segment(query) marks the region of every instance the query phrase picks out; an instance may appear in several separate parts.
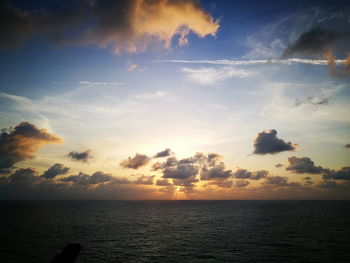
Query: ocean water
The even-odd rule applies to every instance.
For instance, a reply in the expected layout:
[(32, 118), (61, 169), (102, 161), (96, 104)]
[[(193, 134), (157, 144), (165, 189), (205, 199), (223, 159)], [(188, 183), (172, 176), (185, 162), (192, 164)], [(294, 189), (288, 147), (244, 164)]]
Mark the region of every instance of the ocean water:
[(282, 262), (350, 262), (350, 201), (344, 201), (24, 201), (0, 201), (0, 262), (48, 262), (69, 243), (81, 243), (82, 250), (76, 262)]

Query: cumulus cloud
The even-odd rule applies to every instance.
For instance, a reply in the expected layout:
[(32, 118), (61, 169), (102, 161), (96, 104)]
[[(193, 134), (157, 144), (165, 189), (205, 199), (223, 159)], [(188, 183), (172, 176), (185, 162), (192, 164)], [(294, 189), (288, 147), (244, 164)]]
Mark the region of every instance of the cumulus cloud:
[(114, 178), (111, 174), (107, 174), (100, 171), (93, 173), (91, 176), (87, 174), (80, 172), (76, 175), (72, 175), (67, 177), (61, 178), (60, 181), (65, 182), (71, 182), (78, 185), (90, 185), (97, 184), (101, 183), (108, 182), (112, 181)]
[(141, 154), (136, 153), (134, 157), (133, 158), (129, 157), (128, 159), (121, 162), (120, 165), (124, 168), (137, 169), (148, 164), (151, 159), (147, 155)]
[(220, 164), (207, 168), (209, 167), (203, 167), (201, 171), (201, 175), (200, 179), (203, 180), (221, 179), (225, 179), (232, 176), (232, 171), (230, 170), (226, 170), (225, 164), (223, 162), (219, 163)]
[(288, 181), (288, 178), (287, 177), (277, 176), (268, 176), (270, 177), (265, 177), (264, 182), (264, 184), (269, 185), (286, 186)]
[(173, 152), (168, 148), (162, 151), (157, 153), (154, 157), (154, 158), (158, 158), (167, 157), (173, 154)]
[(273, 129), (270, 130), (259, 132), (255, 139), (254, 144), (254, 150), (253, 154), (265, 155), (266, 154), (276, 154), (285, 151), (293, 151), (297, 148), (296, 147), (297, 144), (293, 144), (290, 142), (285, 142), (283, 139), (277, 138), (277, 131)]
[(163, 178), (183, 179), (186, 179), (190, 177), (195, 176), (198, 174), (199, 170), (195, 165), (189, 164), (180, 164), (174, 167), (168, 167), (163, 170)]
[(16, 126), (12, 129), (7, 130), (3, 130), (0, 136), (0, 168), (3, 169), (11, 168), (16, 163), (28, 159), (33, 158), (35, 154), (40, 148), (42, 146), (46, 144), (57, 143), (61, 143), (62, 139), (54, 134), (50, 134), (47, 130), (38, 128), (34, 125), (28, 122), (22, 122)]
[(320, 174), (326, 172), (330, 171), (329, 170), (321, 167), (322, 166), (315, 166), (314, 162), (309, 158), (307, 157), (300, 157), (292, 156), (294, 157), (289, 157), (288, 160), (289, 163), (286, 169), (298, 174), (308, 173), (311, 174)]
[(36, 169), (30, 168), (20, 168), (22, 169), (17, 169), (14, 173), (9, 176), (10, 182), (13, 183), (20, 184), (24, 184), (29, 185), (37, 181), (38, 178)]
[(195, 177), (197, 176), (193, 175), (188, 177), (183, 178), (179, 177), (180, 178), (174, 178), (172, 179), (173, 183), (175, 186), (179, 186), (181, 187), (180, 191), (187, 192), (191, 192), (195, 187), (195, 182), (196, 184), (199, 180)]
[(42, 177), (50, 179), (54, 178), (59, 175), (63, 175), (67, 173), (68, 172), (70, 168), (66, 167), (63, 164), (57, 163), (53, 165), (47, 170), (43, 173)]
[(323, 174), (323, 179), (343, 180), (350, 180), (350, 167), (344, 167), (339, 170), (335, 171), (330, 171), (324, 175)]
[(182, 46), (188, 44), (188, 35), (192, 32), (202, 38), (208, 35), (214, 36), (219, 28), (219, 22), (214, 20), (212, 16), (201, 7), (198, 1), (184, 0), (175, 1), (163, 0), (121, 0), (117, 1), (109, 0), (98, 0), (94, 1), (74, 0), (70, 5), (70, 9), (63, 5), (55, 12), (51, 12), (44, 6), (37, 6), (37, 13), (19, 9), (8, 3), (2, 3), (0, 9), (1, 19), (0, 23), (2, 32), (0, 37), (2, 45), (10, 46), (23, 44), (26, 40), (36, 35), (42, 35), (57, 43), (85, 45), (93, 44), (101, 48), (109, 48), (115, 53), (127, 52), (134, 53), (145, 51), (150, 44), (161, 43), (165, 48), (169, 48), (174, 37), (179, 36), (178, 44)]
[(134, 181), (133, 182), (134, 184), (147, 185), (153, 185), (154, 177), (155, 177), (154, 175), (152, 176), (141, 175)]
[(76, 161), (86, 162), (90, 159), (92, 158), (90, 151), (91, 150), (87, 150), (82, 152), (71, 151), (68, 155), (72, 159)]
[(233, 177), (240, 179), (241, 179), (260, 180), (268, 175), (268, 171), (264, 170), (262, 170), (251, 172), (245, 169), (238, 169), (233, 175)]

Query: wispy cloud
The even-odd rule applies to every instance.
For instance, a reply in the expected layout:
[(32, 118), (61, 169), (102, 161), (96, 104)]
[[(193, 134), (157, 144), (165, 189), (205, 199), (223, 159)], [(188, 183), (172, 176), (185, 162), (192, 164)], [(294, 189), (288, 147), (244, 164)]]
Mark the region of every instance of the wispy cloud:
[(182, 71), (186, 73), (188, 78), (192, 81), (203, 85), (211, 85), (217, 82), (219, 82), (225, 80), (229, 78), (236, 77), (238, 78), (247, 77), (249, 74), (246, 70), (233, 68), (231, 67), (218, 68), (210, 67), (205, 67), (194, 69), (196, 68), (190, 68), (184, 67), (186, 68), (182, 68)]
[[(253, 65), (272, 64), (289, 65), (298, 64), (306, 64), (324, 66), (328, 66), (328, 61), (325, 59), (314, 59), (294, 58), (289, 58), (285, 59), (270, 59), (248, 60), (229, 60), (225, 59), (219, 60), (157, 60), (153, 62), (160, 63), (171, 63), (194, 64), (203, 64), (224, 65), (229, 65), (244, 66)], [(337, 64), (346, 64), (346, 59), (337, 59), (333, 61)]]
[(125, 85), (125, 83), (121, 82), (101, 82), (85, 81), (79, 81), (79, 84), (84, 85), (96, 85), (113, 86), (118, 86)]

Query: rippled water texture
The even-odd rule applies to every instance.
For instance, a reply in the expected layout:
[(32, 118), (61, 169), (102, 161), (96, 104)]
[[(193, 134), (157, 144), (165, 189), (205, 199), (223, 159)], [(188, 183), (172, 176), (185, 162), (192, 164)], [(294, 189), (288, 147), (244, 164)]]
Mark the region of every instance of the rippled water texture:
[(83, 248), (77, 262), (350, 262), (350, 202), (346, 201), (61, 201), (39, 202), (13, 202), (1, 201), (0, 206), (0, 225), (1, 229), (0, 250), (1, 262), (49, 262), (68, 242), (81, 243)]

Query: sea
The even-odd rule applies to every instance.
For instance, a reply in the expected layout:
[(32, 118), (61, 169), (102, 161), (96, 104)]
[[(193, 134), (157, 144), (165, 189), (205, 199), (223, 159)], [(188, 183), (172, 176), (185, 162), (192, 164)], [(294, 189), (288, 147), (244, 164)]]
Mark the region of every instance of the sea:
[(82, 249), (76, 262), (210, 262), (350, 262), (350, 201), (0, 201), (0, 263), (11, 262), (50, 262), (68, 243), (80, 243)]

